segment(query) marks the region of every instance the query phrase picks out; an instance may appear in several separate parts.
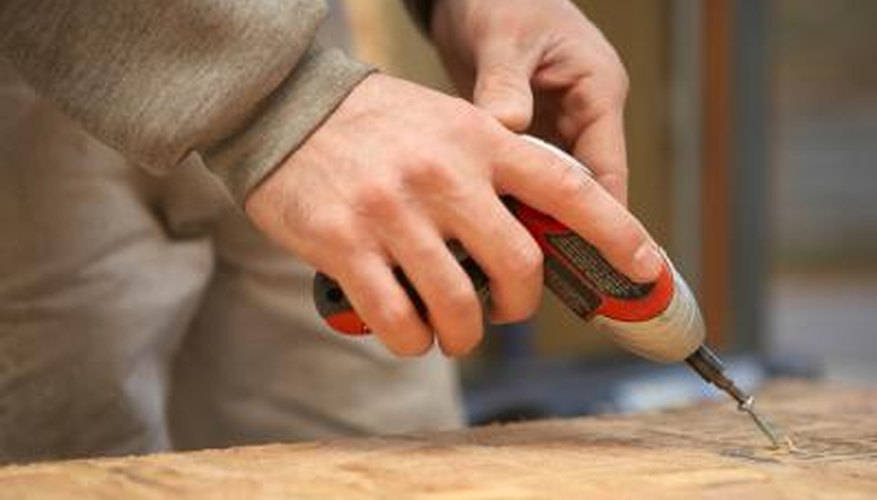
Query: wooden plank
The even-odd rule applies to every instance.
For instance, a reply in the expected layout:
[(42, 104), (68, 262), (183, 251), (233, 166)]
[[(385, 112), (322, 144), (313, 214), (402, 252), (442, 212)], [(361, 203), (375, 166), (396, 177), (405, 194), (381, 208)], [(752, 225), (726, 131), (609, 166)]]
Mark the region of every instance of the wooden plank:
[(414, 498), (418, 499), (627, 498), (873, 498), (877, 491), (877, 390), (844, 388), (800, 382), (786, 382), (773, 385), (760, 399), (764, 409), (794, 432), (798, 451), (771, 451), (746, 419), (729, 404), (713, 404), (667, 412), (493, 426), (458, 432), (254, 447), (129, 458), (85, 460), (0, 468), (0, 498), (132, 498), (136, 499), (243, 498)]

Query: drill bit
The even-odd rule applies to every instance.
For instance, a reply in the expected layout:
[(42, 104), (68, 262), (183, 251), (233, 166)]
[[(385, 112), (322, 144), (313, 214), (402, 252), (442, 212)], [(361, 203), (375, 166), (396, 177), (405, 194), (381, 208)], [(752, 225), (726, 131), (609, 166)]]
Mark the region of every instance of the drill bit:
[(729, 378), (725, 374), (724, 366), (719, 358), (707, 346), (703, 345), (686, 359), (686, 363), (690, 366), (706, 381), (721, 389), (732, 397), (738, 404), (738, 410), (747, 413), (752, 419), (758, 428), (770, 441), (774, 448), (779, 448), (788, 441), (781, 438), (772, 425), (760, 414), (754, 410), (754, 397), (745, 393)]

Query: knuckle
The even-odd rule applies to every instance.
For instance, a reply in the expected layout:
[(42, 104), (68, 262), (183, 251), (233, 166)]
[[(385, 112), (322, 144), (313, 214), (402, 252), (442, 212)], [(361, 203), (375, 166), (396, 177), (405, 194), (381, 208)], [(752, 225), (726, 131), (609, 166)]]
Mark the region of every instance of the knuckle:
[(631, 217), (628, 217), (621, 232), (623, 236), (622, 237), (631, 254), (637, 250), (641, 245), (649, 241), (650, 239), (641, 224), (636, 221)]
[(452, 335), (446, 335), (440, 339), (440, 345), (442, 350), (446, 355), (454, 357), (460, 357), (465, 356), (472, 352), (479, 344), (482, 337), (483, 333), (480, 329), (468, 334), (460, 332), (456, 332)]
[(325, 238), (333, 239), (345, 236), (352, 225), (346, 216), (344, 217), (337, 213), (330, 211), (326, 211), (321, 213), (313, 213), (308, 221), (313, 230)]
[(470, 138), (474, 135), (483, 135), (490, 122), (485, 113), (471, 103), (461, 98), (455, 98), (457, 104), (453, 110), (453, 114), (449, 117), (448, 128), (453, 138)]
[(377, 323), (389, 334), (400, 333), (404, 333), (405, 326), (409, 321), (413, 313), (408, 304), (386, 301), (376, 310), (375, 315)]
[(528, 237), (522, 237), (519, 242), (516, 242), (509, 245), (509, 257), (507, 263), (508, 272), (511, 276), (527, 278), (541, 277), (543, 260), (543, 255), (537, 244)]
[[(498, 164), (515, 164), (520, 162), (521, 158), (532, 157), (533, 146), (525, 141), (522, 141), (513, 134), (509, 134), (505, 129), (500, 129), (496, 133), (490, 134), (487, 145), (494, 154)], [(553, 158), (549, 161), (554, 161)]]
[(452, 124), (457, 123), (455, 124), (470, 122), (477, 119), (478, 115), (476, 111), (477, 108), (469, 101), (462, 97), (458, 96), (454, 96), (450, 98), (451, 107), (450, 111), (455, 119)]
[(616, 95), (622, 96), (626, 96), (628, 90), (630, 85), (630, 79), (626, 68), (619, 54), (612, 46), (607, 43), (597, 58), (598, 63), (598, 72), (602, 79)]
[(357, 214), (366, 218), (382, 220), (397, 216), (402, 210), (402, 200), (398, 190), (387, 184), (378, 182), (374, 182), (360, 187), (353, 197), (355, 210)]
[(433, 189), (441, 189), (452, 185), (454, 181), (453, 171), (439, 158), (426, 151), (422, 151), (412, 154), (411, 159), (403, 170), (403, 180), (407, 185), (419, 187), (421, 188), (427, 186)]
[(465, 318), (470, 317), (474, 314), (478, 314), (480, 306), (472, 286), (468, 282), (461, 285), (450, 287), (444, 291), (441, 305), (444, 313), (453, 318)]
[(630, 90), (630, 79), (626, 70), (620, 61), (615, 58), (595, 73), (593, 85), (578, 85), (570, 91), (565, 100), (571, 108), (576, 109), (587, 110), (588, 116), (596, 116), (605, 113), (616, 112), (623, 108)]
[(622, 62), (616, 58), (615, 62), (607, 72), (607, 79), (611, 87), (614, 91), (615, 97), (623, 101), (627, 97), (630, 87), (630, 78), (628, 73)]
[(416, 357), (421, 356), (430, 350), (432, 343), (428, 339), (420, 340), (414, 337), (403, 342), (399, 342), (385, 343), (388, 349), (395, 355), (401, 357)]
[(432, 338), (410, 330), (409, 326), (420, 320), (415, 315), (413, 308), (407, 304), (400, 303), (398, 304), (385, 304), (375, 312), (375, 322), (379, 327), (383, 343), (393, 354), (402, 357), (409, 357), (420, 356), (429, 350), (432, 344)]
[(303, 220), (298, 220), (296, 225), (287, 227), (293, 227), (303, 234), (297, 246), (302, 251), (310, 249), (319, 256), (337, 251), (346, 252), (361, 247), (361, 240), (357, 235), (356, 226), (348, 215), (337, 210), (313, 211)]
[(599, 184), (611, 192), (614, 189), (623, 189), (627, 187), (629, 173), (626, 166), (621, 165), (619, 166), (615, 166), (613, 171), (604, 173), (599, 176)]
[(556, 159), (558, 171), (555, 187), (556, 193), (556, 200), (563, 204), (574, 204), (582, 199), (587, 197), (591, 194), (594, 183), (587, 179), (585, 175), (561, 161)]
[(618, 253), (617, 254), (625, 260), (632, 261), (635, 253), (640, 247), (650, 239), (642, 228), (642, 226), (630, 217), (625, 217), (620, 223), (615, 225), (607, 230), (607, 234), (604, 235), (604, 240), (606, 245), (612, 245)]
[(481, 70), (484, 74), (479, 83), (486, 87), (490, 87), (496, 90), (503, 91), (519, 91), (521, 87), (517, 84), (516, 77), (520, 71), (509, 62), (503, 61), (485, 65)]

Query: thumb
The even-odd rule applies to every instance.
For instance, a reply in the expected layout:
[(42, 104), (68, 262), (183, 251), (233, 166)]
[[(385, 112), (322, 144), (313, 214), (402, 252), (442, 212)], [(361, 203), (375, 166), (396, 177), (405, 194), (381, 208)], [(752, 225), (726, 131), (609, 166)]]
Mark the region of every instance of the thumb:
[(515, 50), (510, 42), (500, 42), (486, 48), (478, 55), (476, 81), (473, 93), (473, 103), (491, 115), (512, 131), (521, 132), (529, 127), (533, 114), (533, 96), (530, 84), (531, 77), (536, 65), (536, 58)]

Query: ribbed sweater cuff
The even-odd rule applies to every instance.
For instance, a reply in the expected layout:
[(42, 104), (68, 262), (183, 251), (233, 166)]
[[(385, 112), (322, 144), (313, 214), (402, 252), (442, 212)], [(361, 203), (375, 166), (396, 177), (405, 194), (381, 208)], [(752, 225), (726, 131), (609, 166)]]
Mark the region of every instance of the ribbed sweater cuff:
[(338, 50), (327, 50), (314, 46), (304, 56), (294, 70), (262, 104), (243, 130), (203, 153), (205, 162), (209, 169), (223, 181), (238, 204), (243, 206), (249, 193), (307, 139), (310, 134), (326, 119), (357, 84), (374, 69), (348, 58)]

